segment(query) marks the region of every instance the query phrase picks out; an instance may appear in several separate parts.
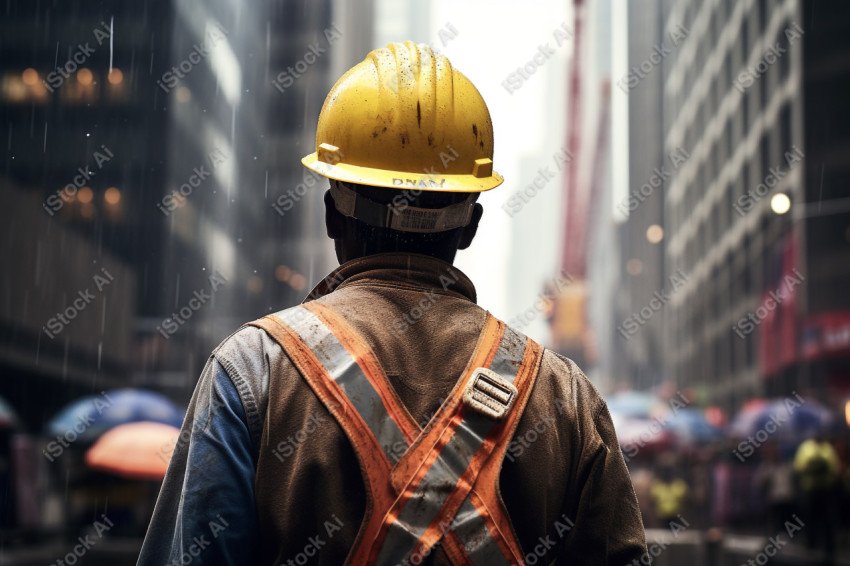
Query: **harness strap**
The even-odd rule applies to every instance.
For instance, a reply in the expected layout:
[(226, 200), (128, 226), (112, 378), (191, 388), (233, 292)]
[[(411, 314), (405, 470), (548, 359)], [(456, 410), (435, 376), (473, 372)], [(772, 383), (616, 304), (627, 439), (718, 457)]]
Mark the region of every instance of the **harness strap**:
[[(442, 538), (445, 552), (454, 564), (522, 564), (522, 554), (498, 492), (498, 480), (502, 459), (527, 401), (539, 365), (540, 348), (489, 315), (468, 366), (446, 402), (422, 432), (399, 399), (369, 345), (343, 318), (319, 303), (313, 302), (249, 323), (264, 329), (281, 344), (309, 385), (340, 424), (356, 452), (369, 495), (366, 514), (346, 564), (394, 564), (419, 563)], [(514, 394), (505, 384), (517, 387), (513, 410), (504, 410), (503, 420), (494, 419), (507, 394)], [(481, 369), (489, 366), (494, 376)]]

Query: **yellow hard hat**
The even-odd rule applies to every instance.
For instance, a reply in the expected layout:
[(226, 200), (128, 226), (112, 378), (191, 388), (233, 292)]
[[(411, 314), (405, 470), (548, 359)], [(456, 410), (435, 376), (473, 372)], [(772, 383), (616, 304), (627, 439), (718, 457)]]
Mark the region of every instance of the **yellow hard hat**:
[(303, 165), (323, 176), (340, 181), (385, 188), (475, 193), (493, 189), (504, 181), (493, 169), (493, 127), (488, 108), (481, 95), (468, 78), (452, 67), (448, 59), (425, 45), (407, 41), (371, 51), (364, 60), (345, 73), (332, 88), (323, 105), (317, 125), (316, 151), (302, 159)]

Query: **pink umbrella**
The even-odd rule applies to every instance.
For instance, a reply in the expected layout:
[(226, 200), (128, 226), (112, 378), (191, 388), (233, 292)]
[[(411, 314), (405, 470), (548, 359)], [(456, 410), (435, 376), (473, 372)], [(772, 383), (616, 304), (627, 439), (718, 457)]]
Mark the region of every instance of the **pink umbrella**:
[(85, 458), (86, 464), (93, 469), (132, 479), (157, 480), (163, 479), (179, 436), (179, 429), (170, 425), (153, 422), (136, 422), (118, 426), (105, 433), (87, 452)]

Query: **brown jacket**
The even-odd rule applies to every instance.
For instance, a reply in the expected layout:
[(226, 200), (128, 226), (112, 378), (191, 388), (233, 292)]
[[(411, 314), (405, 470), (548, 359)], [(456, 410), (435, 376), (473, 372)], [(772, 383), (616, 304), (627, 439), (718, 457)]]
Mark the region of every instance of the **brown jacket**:
[[(534, 390), (505, 459), (501, 475), (501, 493), (524, 552), (536, 563), (603, 564), (629, 564), (645, 552), (644, 534), (637, 503), (604, 401), (574, 363), (548, 350), (544, 354)], [(358, 461), (344, 434), (281, 349), (262, 330), (245, 327), (220, 347), (216, 355), (235, 381), (252, 381), (246, 406), (249, 424), (253, 413), (258, 415), (258, 449), (255, 490), (263, 563), (283, 563), (310, 545), (311, 538), (321, 532), (323, 541), (314, 563), (342, 564), (354, 539), (365, 511), (366, 499)], [(424, 426), (458, 379), (471, 354), (487, 313), (475, 303), (475, 289), (467, 277), (449, 264), (419, 255), (386, 254), (349, 261), (325, 279), (310, 296), (338, 312), (368, 341), (410, 414)], [(263, 350), (262, 374), (234, 378), (233, 372), (244, 373), (246, 349)], [(424, 563), (447, 564), (438, 549)]]

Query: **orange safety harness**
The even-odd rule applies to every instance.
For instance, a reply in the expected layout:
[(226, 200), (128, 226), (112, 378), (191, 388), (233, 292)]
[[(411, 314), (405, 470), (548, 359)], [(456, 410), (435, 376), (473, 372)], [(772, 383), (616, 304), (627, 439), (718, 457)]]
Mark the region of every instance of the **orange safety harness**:
[(339, 423), (355, 450), (365, 479), (368, 497), (367, 512), (345, 564), (420, 564), (439, 542), (454, 565), (523, 565), (523, 554), (498, 490), (499, 476), (505, 452), (526, 405), (537, 374), (542, 348), (488, 314), (472, 357), (449, 397), (422, 430), (397, 396), (369, 345), (341, 316), (322, 304), (311, 302), (249, 323), (265, 330), (282, 346), (316, 395)]

